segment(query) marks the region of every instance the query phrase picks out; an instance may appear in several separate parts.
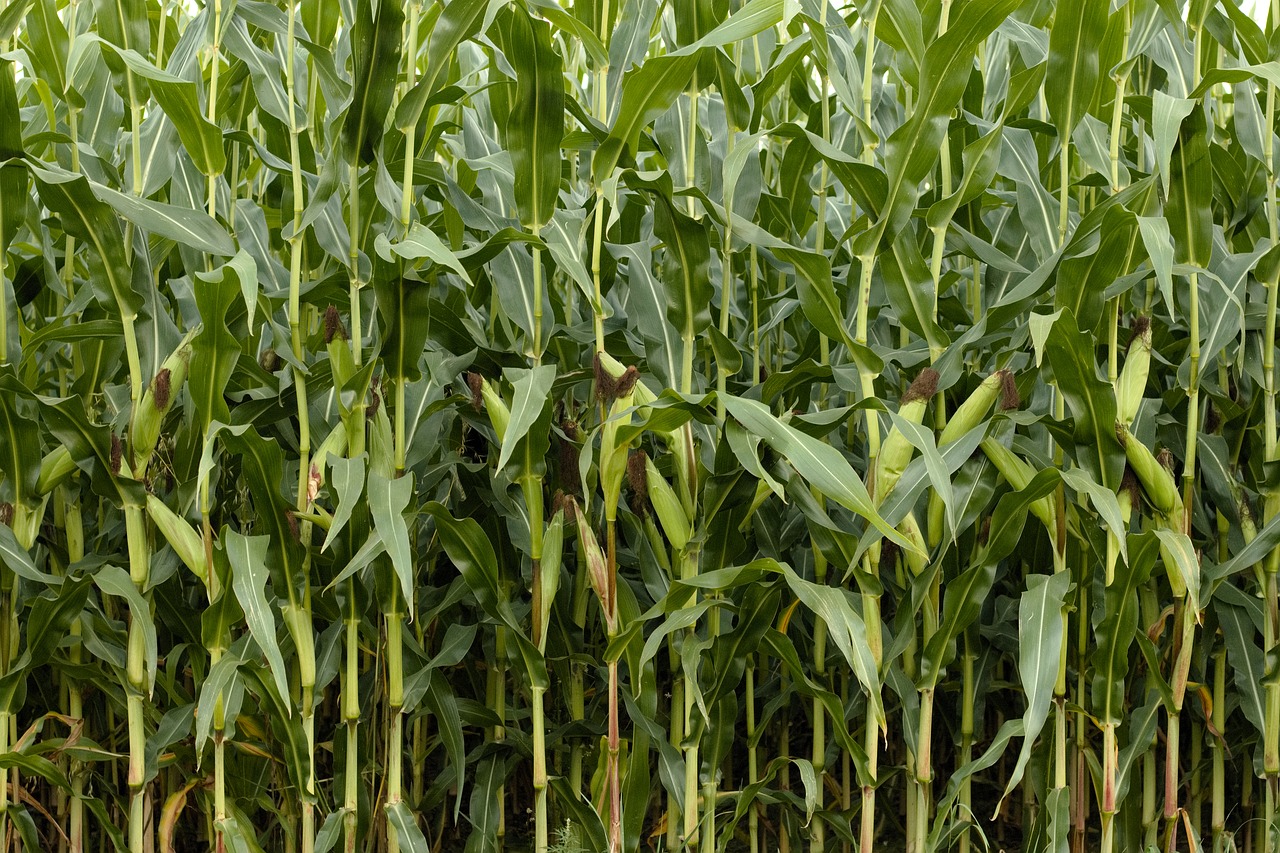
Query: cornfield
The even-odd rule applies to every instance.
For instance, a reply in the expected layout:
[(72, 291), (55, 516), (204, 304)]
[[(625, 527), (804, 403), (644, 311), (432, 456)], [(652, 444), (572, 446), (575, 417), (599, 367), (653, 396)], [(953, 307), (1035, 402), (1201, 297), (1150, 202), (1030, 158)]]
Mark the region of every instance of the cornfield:
[(1280, 1), (1076, 0), (204, 0), (6, 0), (0, 22), (0, 850), (254, 853), (742, 851), (1280, 851), (1280, 482), (1275, 365), (1280, 249), (1276, 150)]

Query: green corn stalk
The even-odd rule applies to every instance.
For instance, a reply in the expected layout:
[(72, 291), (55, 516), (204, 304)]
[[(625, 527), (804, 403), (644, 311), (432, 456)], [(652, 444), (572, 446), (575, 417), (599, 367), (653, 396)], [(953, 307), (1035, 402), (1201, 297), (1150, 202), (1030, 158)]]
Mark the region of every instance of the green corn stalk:
[[(290, 1), (287, 5), (287, 46), (285, 52), (285, 89), (288, 102), (290, 183), (292, 198), (292, 233), (289, 242), (289, 277), (288, 316), (291, 352), (296, 366), (292, 375), (297, 398), (298, 434), (298, 478), (295, 506), (299, 513), (308, 513), (324, 462), (317, 466), (311, 457), (311, 434), (303, 334), (304, 319), (301, 298), (304, 246), (302, 221), (304, 204), (300, 138), (297, 110), (296, 59), (297, 5)], [(303, 518), (299, 526), (299, 535), (304, 551), (302, 603), (300, 607), (287, 606), (283, 612), (284, 620), (298, 649), (297, 668), (302, 724), (307, 750), (307, 776), (302, 798), (301, 853), (314, 853), (316, 828), (315, 810), (317, 791), (315, 748), (315, 663), (310, 582), (311, 522)]]
[[(1001, 837), (1019, 810), (989, 820), (973, 797), (1008, 773), (1006, 721), (980, 698), (987, 677), (1014, 693), (1003, 645), (978, 658), (993, 607), (955, 636), (956, 661), (917, 714), (911, 688), (881, 736), (846, 695), (853, 672), (827, 653), (841, 626), (801, 601), (788, 615), (816, 628), (817, 648), (783, 660), (778, 630), (750, 652), (732, 650), (746, 590), (779, 583), (740, 569), (764, 556), (795, 564), (807, 533), (823, 581), (878, 575), (899, 613), (873, 678), (912, 688), (954, 589), (945, 537), (968, 542), (999, 500), (1030, 485), (1049, 458), (1072, 480), (1026, 508), (1047, 528), (1056, 568), (1073, 571), (1077, 681), (1055, 684), (1059, 714), (1036, 755), (1049, 757), (1050, 798), (1040, 777), (1019, 784), (1022, 830), (1084, 849), (1098, 827), (1104, 848), (1173, 845), (1210, 798), (1212, 845), (1272, 849), (1280, 762), (1280, 699), (1265, 661), (1277, 645), (1275, 516), (1274, 259), (1254, 254), (1276, 240), (1269, 32), (1232, 4), (1182, 19), (1157, 5), (1117, 7), (1095, 57), (1114, 84), (1065, 123), (1055, 112), (1065, 81), (1027, 64), (1072, 6), (1039, 18), (993, 3), (851, 10), (760, 1), (697, 5), (697, 48), (671, 33), (679, 7), (635, 1), (500, 11), (481, 0), (409, 5), (381, 45), (404, 84), (361, 127), (379, 140), (355, 154), (334, 132), (351, 124), (361, 4), (212, 5), (196, 18), (169, 4), (28, 1), (0, 9), (0, 146), (0, 356), (4, 402), (33, 424), (44, 457), (34, 478), (12, 476), (2, 433), (4, 522), (0, 658), (5, 674), (3, 842), (33, 849), (145, 848), (192, 835), (237, 850), (248, 825), (262, 848), (310, 853), (337, 840), (370, 850), (444, 848), (469, 836), (539, 850), (645, 845), (659, 813), (642, 809), (643, 780), (668, 788), (667, 847), (732, 844), (739, 810), (753, 848), (835, 847), (833, 813), (851, 816), (852, 758), (873, 776), (859, 818), (864, 839), (905, 821), (911, 851)], [(230, 432), (252, 425), (281, 459), (306, 577), (268, 588), (289, 633), (282, 647), (300, 720), (259, 692), (253, 647), (221, 697), (214, 767), (207, 787), (175, 728), (233, 637), (194, 644), (195, 615), (225, 582), (212, 572), (213, 524), (262, 533), (238, 460), (220, 452), (210, 423), (158, 412), (156, 372), (189, 330), (218, 321), (192, 310), (204, 273), (236, 254), (247, 277), (225, 321), (244, 345), (225, 395)], [(604, 399), (595, 469), (575, 437), (567, 461), (533, 459), (592, 510), (617, 619), (611, 678), (593, 687), (572, 644), (587, 622), (589, 562), (564, 610), (550, 603), (553, 526), (541, 514), (544, 483), (511, 502), (487, 499), (504, 479), (476, 457), (474, 437), (445, 401), (454, 356), (489, 374), (537, 359), (557, 370), (549, 406), (579, 413), (591, 396), (593, 352), (620, 378), (607, 348), (644, 375), (679, 349), (676, 390), (661, 397), (636, 384), (626, 414)], [(313, 528), (348, 523), (321, 505), (327, 455), (367, 452), (421, 484), (406, 519), (434, 498), (458, 516), (491, 513), (490, 535), (544, 533), (530, 597), (496, 593), (512, 623), (485, 610), (486, 586), (444, 558), (425, 527), (413, 600), (440, 608), (407, 633), (399, 601), (361, 611), (372, 572), (358, 572), (312, 609), (310, 584), (343, 568), (311, 547)], [(915, 407), (859, 362), (865, 345), (897, 372), (1017, 364), (1030, 404), (989, 427), (979, 458), (948, 472), (959, 503), (948, 508), (917, 472), (938, 476), (879, 420), (828, 406), (835, 388), (867, 411)], [(538, 226), (513, 218), (523, 191), (497, 126), (493, 80), (520, 64), (492, 26), (522, 13), (550, 32), (574, 129), (557, 141), (555, 216)], [(805, 480), (803, 501), (774, 492), (814, 445), (778, 447), (724, 423), (733, 397), (758, 400), (804, 435), (855, 465), (902, 537), (946, 561), (936, 581), (927, 555), (873, 545), (859, 566), (825, 564), (851, 531), (819, 529), (841, 483)], [(1146, 678), (1130, 678), (1095, 734), (1080, 697), (1096, 651), (1093, 626), (1138, 546), (1159, 553), (1165, 574), (1134, 588)], [(683, 296), (644, 262), (674, 256), (650, 221), (658, 205), (721, 227), (705, 344), (666, 312)], [(385, 358), (386, 275), (422, 286), (431, 377), (399, 383)], [(1205, 198), (1215, 250), (1190, 262), (1172, 200), (1168, 151), (1203, 141), (1215, 178)], [(1072, 314), (1086, 353), (1106, 347), (1106, 377), (1082, 377), (1102, 407), (1068, 412), (1042, 362), (1047, 332)], [(672, 666), (630, 667), (685, 592), (655, 610), (671, 580), (684, 578), (713, 614), (662, 636)], [(941, 457), (993, 409), (1001, 381), (989, 376), (951, 418), (938, 394), (932, 423)], [(1256, 634), (1194, 650), (1200, 609), (1244, 595)], [(750, 214), (716, 207), (720, 138), (754, 146), (735, 193), (761, 193)], [(955, 707), (957, 786), (920, 784), (938, 757), (918, 735)], [(704, 679), (746, 677), (735, 718), (705, 721), (685, 665)], [(990, 604), (1015, 596), (1045, 538), (1034, 528), (997, 567)], [(526, 617), (553, 680), (532, 690), (504, 671)], [(834, 271), (831, 299), (787, 268), (787, 250), (818, 251)], [(350, 300), (352, 332), (322, 356), (316, 308)], [(344, 791), (327, 792), (328, 720), (350, 737)], [(612, 684), (614, 704), (595, 786), (582, 777), (593, 708), (603, 729)], [(1200, 680), (1212, 685), (1214, 742), (1179, 705)], [(1164, 748), (1130, 726), (1155, 693), (1167, 696)], [(631, 457), (644, 459), (643, 508), (612, 503)], [(76, 592), (113, 565), (130, 566), (132, 590)], [(154, 681), (137, 649), (149, 616), (162, 643)], [(50, 400), (76, 398), (88, 430), (54, 423)], [(740, 514), (718, 549), (701, 509)], [(349, 724), (356, 681), (376, 685), (360, 712), (385, 726)], [(52, 711), (85, 722), (64, 744), (47, 733)], [(1085, 802), (1085, 759), (1098, 756), (1099, 816)], [(873, 647), (879, 593), (858, 589)], [(474, 675), (465, 653), (500, 649), (496, 666)], [(1099, 461), (1114, 494), (1077, 488)], [(406, 726), (413, 725), (414, 784), (402, 786)], [(1198, 321), (1198, 286), (1230, 303)], [(432, 661), (475, 628), (460, 665)], [(1028, 126), (1055, 120), (1060, 144), (1045, 148)], [(385, 388), (394, 425), (376, 415), (367, 387)], [(622, 738), (624, 667), (637, 738)], [(1263, 758), (1256, 810), (1249, 745), (1257, 736)], [(69, 777), (64, 787), (32, 770), (39, 755)], [(124, 436), (117, 475), (104, 448), (108, 430)], [(652, 744), (669, 695), (672, 744)], [(1117, 328), (1126, 312), (1140, 319), (1124, 354)], [(853, 308), (848, 340), (822, 319)], [(1214, 554), (1192, 585), (1186, 552)], [(1185, 449), (1183, 470), (1171, 473), (1159, 448)], [(671, 151), (689, 171), (669, 187)], [(510, 410), (493, 431), (527, 429)], [(823, 441), (839, 421), (850, 426), (844, 443)], [(322, 445), (311, 423), (340, 421)], [(503, 561), (534, 545), (501, 541)], [(510, 773), (533, 756), (533, 784)], [(1258, 502), (1259, 524), (1230, 504)], [(229, 169), (205, 168), (225, 148)], [(865, 736), (852, 751), (844, 724)]]
[[(344, 722), (346, 751), (344, 768), (343, 829), (344, 851), (354, 853), (357, 843), (360, 775), (359, 754), (359, 722), (362, 715), (358, 688), (360, 664), (359, 632), (362, 619), (359, 611), (355, 576), (346, 582), (345, 599), (341, 606), (344, 629), (343, 665), (341, 688), (341, 718)], [(358, 251), (355, 241), (356, 202), (353, 197), (353, 225), (351, 250), (352, 270), (352, 335), (349, 347), (335, 311), (326, 316), (326, 335), (330, 359), (335, 367), (335, 383), (345, 384), (359, 367), (362, 339), (360, 332), (358, 302), (360, 297), (355, 270)], [(355, 458), (364, 453), (366, 433), (364, 413), (367, 405), (362, 396), (351, 407), (345, 419), (346, 451), (348, 458)]]
[[(879, 506), (890, 495), (916, 449), (899, 427), (895, 426), (888, 434), (873, 461), (871, 488), (872, 498)], [(868, 770), (873, 784), (863, 785), (860, 836), (862, 848), (868, 850), (875, 840), (875, 778), (879, 749), (879, 726), (873, 715), (867, 714), (864, 741)], [(930, 368), (924, 368), (901, 399), (898, 416), (909, 424), (921, 424), (929, 401), (936, 393), (937, 373)], [(881, 624), (880, 596), (872, 590), (864, 590), (862, 596), (864, 621), (867, 627), (867, 641), (877, 672), (877, 678), (881, 680), (884, 654)], [(879, 577), (881, 573), (880, 556), (873, 551), (866, 556), (864, 568), (870, 577)]]

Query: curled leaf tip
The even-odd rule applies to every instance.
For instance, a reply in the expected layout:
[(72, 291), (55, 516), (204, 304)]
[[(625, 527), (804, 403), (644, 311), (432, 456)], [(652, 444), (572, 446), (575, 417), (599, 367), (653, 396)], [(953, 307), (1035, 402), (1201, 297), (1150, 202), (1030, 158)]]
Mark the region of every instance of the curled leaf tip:
[(939, 378), (937, 371), (932, 368), (926, 367), (920, 372), (904, 394), (901, 400), (902, 404), (929, 398), (936, 394)]

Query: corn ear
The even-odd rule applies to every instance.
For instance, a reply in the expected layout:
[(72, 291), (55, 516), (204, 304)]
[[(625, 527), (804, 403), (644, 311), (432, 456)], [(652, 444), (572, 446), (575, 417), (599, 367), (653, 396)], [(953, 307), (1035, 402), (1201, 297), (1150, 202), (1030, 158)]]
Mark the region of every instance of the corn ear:
[(599, 473), (605, 508), (605, 518), (609, 521), (616, 520), (617, 508), (626, 471), (629, 448), (626, 444), (619, 445), (618, 429), (630, 423), (630, 415), (620, 415), (630, 407), (622, 400), (617, 400), (612, 405), (608, 419), (601, 428), (601, 444), (599, 464)]
[[(1122, 520), (1127, 528), (1131, 519), (1133, 502), (1137, 491), (1140, 487), (1132, 470), (1127, 468), (1120, 487), (1117, 493), (1117, 500)], [(1119, 540), (1116, 534), (1108, 528), (1105, 573), (1106, 584), (1110, 586), (1119, 556)]]
[(937, 444), (940, 448), (957, 440), (983, 421), (994, 404), (1002, 395), (1008, 398), (1013, 374), (1003, 369), (993, 373), (984, 380), (955, 411), (939, 435)]
[(1124, 365), (1116, 380), (1115, 389), (1118, 419), (1127, 427), (1132, 423), (1144, 395), (1148, 379), (1151, 356), (1152, 336), (1149, 319), (1141, 317), (1135, 327), (1133, 337), (1128, 347)]
[(40, 495), (47, 495), (67, 479), (76, 469), (76, 464), (69, 451), (65, 445), (59, 445), (42, 459), (39, 473), (36, 484), (36, 492)]
[[(607, 353), (602, 351), (598, 355), (602, 369), (615, 381), (622, 379), (629, 368)], [(656, 401), (657, 397), (643, 382), (636, 381), (629, 395), (633, 405), (643, 407), (647, 406)], [(671, 434), (658, 431), (663, 436)]]
[(1014, 489), (1021, 490), (1029, 484), (1034, 475), (1034, 471), (1031, 466), (1015, 454), (1012, 450), (993, 438), (987, 438), (980, 443), (980, 447), (1002, 476)]
[(941, 543), (945, 520), (945, 504), (936, 492), (930, 491), (926, 520), (929, 548), (935, 548)]
[(1164, 515), (1181, 517), (1183, 510), (1182, 502), (1172, 473), (1162, 465), (1152, 452), (1132, 435), (1124, 424), (1117, 423), (1116, 430), (1117, 437), (1125, 451), (1126, 459), (1142, 485), (1144, 492), (1154, 508)]
[(691, 536), (690, 523), (678, 496), (651, 460), (646, 458), (647, 482), (648, 498), (667, 538), (676, 550), (684, 550)]
[(47, 495), (43, 500), (30, 504), (20, 502), (12, 506), (12, 516), (7, 522), (22, 548), (29, 549), (34, 546), (39, 535), (47, 499)]
[(345, 424), (339, 420), (311, 457), (310, 479), (308, 485), (308, 501), (314, 501), (319, 489), (324, 484), (328, 456), (343, 456), (346, 451), (348, 437)]
[[(606, 352), (600, 352), (595, 354), (599, 361), (598, 370), (607, 379), (620, 384), (622, 391), (615, 401), (625, 403), (622, 407), (612, 406), (611, 415), (634, 406), (641, 421), (649, 417), (649, 405), (658, 399), (658, 395), (642, 382), (638, 374)], [(696, 462), (692, 448), (692, 431), (686, 426), (674, 430), (660, 429), (649, 430), (667, 443), (667, 448), (676, 458), (676, 484), (687, 511), (692, 509), (692, 491), (691, 484), (694, 479)]]
[(927, 568), (929, 560), (928, 556), (929, 550), (926, 546), (924, 537), (914, 512), (907, 514), (899, 524), (898, 529), (908, 541), (916, 547), (912, 549), (899, 549), (903, 560), (913, 576), (917, 576)]
[[(988, 376), (957, 409), (939, 435), (937, 444), (939, 449), (954, 442), (982, 423), (993, 405), (1000, 399), (1000, 409), (1009, 409), (1018, 406), (1017, 392), (1014, 386), (1012, 372), (1002, 368)], [(940, 496), (931, 490), (929, 497), (926, 529), (931, 547), (935, 547), (941, 542), (945, 518), (945, 506)]]
[(539, 574), (539, 601), (540, 609), (537, 635), (533, 639), (540, 651), (545, 651), (552, 605), (560, 583), (563, 547), (564, 519), (564, 510), (557, 510), (553, 516), (544, 534)]
[[(889, 494), (914, 455), (915, 447), (896, 425), (882, 442), (873, 473), (872, 495), (878, 506)], [(929, 399), (936, 393), (938, 374), (931, 368), (925, 368), (903, 395), (898, 413), (899, 417), (911, 423), (918, 424), (923, 420)]]
[(132, 470), (140, 476), (146, 471), (147, 465), (156, 447), (165, 416), (173, 405), (187, 376), (192, 353), (191, 342), (193, 334), (188, 334), (163, 363), (153, 379), (138, 406), (132, 422), (131, 443), (133, 463)]
[(144, 633), (139, 623), (135, 620), (131, 622), (128, 631), (127, 676), (130, 686), (140, 693), (146, 693), (148, 689), (145, 661), (145, 642)]
[(334, 387), (340, 390), (358, 371), (348, 343), (348, 333), (336, 308), (330, 304), (323, 315), (323, 328), (326, 350), (330, 359), (333, 377)]
[(479, 378), (479, 393), (486, 411), (500, 443), (504, 440), (505, 434), (510, 421), (510, 410), (502, 396), (491, 382), (486, 379)]
[(206, 558), (202, 537), (189, 522), (172, 511), (164, 502), (154, 495), (148, 494), (147, 499), (147, 511), (153, 522), (181, 560), (206, 586), (209, 580), (209, 565)]
[[(1033, 478), (1035, 473), (1031, 465), (1019, 457), (1011, 450), (993, 438), (987, 438), (980, 443), (981, 448), (1003, 477), (1015, 490), (1023, 490)], [(1056, 523), (1052, 493), (1031, 503), (1030, 510), (1052, 534), (1056, 534)]]
[(693, 515), (695, 511), (695, 502), (693, 497), (696, 486), (697, 475), (696, 468), (696, 455), (693, 445), (693, 436), (691, 426), (687, 424), (675, 432), (667, 435), (669, 449), (675, 460), (676, 484), (681, 502), (687, 515)]
[(646, 514), (642, 520), (642, 529), (659, 566), (668, 576), (672, 576), (672, 570), (667, 545), (663, 539), (652, 514)]
[(316, 679), (316, 664), (314, 638), (314, 629), (309, 612), (300, 605), (285, 603), (282, 607), (282, 616), (296, 649), (300, 684), (305, 688), (314, 687)]
[[(597, 353), (597, 381), (616, 382), (621, 390), (610, 410), (611, 418), (627, 408), (636, 408), (635, 414), (643, 421), (649, 416), (649, 405), (657, 400), (657, 395), (640, 380), (637, 373), (605, 352)], [(696, 478), (696, 463), (691, 430), (687, 425), (674, 430), (652, 429), (653, 433), (663, 440), (675, 459), (676, 487), (686, 513), (693, 513), (693, 484)], [(609, 499), (610, 491), (606, 489), (606, 512), (616, 509), (616, 499), (611, 505)], [(603, 484), (605, 466), (609, 464), (612, 476), (611, 462), (606, 463), (602, 445), (601, 469)], [(617, 427), (631, 424), (630, 418), (614, 422), (615, 441)], [(608, 430), (610, 425), (606, 423), (604, 430)], [(604, 437), (609, 438), (607, 431)]]
[(589, 580), (600, 602), (605, 616), (608, 633), (612, 637), (616, 631), (616, 620), (610, 602), (610, 582), (606, 557), (596, 537), (590, 521), (582, 512), (578, 511), (575, 503), (571, 505), (575, 514), (578, 539), (583, 559), (586, 561)]
[(633, 414), (630, 410), (636, 405), (636, 393), (643, 387), (634, 368), (625, 368), (617, 377), (612, 374), (613, 368), (619, 364), (604, 353), (598, 353), (597, 380), (614, 381), (614, 385), (610, 390), (612, 400), (608, 416), (601, 427), (601, 446), (599, 464), (600, 480), (604, 501), (606, 521), (612, 522), (616, 520), (623, 479), (626, 475), (630, 442), (620, 442), (619, 429), (631, 425)]
[[(1188, 590), (1187, 582), (1179, 568), (1180, 564), (1163, 537), (1159, 542), (1159, 549), (1162, 565), (1164, 566), (1174, 599), (1180, 601), (1185, 600)], [(1172, 527), (1158, 519), (1156, 522), (1157, 526)]]

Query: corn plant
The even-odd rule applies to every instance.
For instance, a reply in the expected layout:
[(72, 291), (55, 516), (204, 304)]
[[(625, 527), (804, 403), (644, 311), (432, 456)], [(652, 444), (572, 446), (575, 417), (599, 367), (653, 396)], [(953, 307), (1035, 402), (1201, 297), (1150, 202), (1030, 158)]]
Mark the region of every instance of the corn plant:
[(1280, 850), (1280, 459), (1275, 368), (1280, 242), (1275, 162), (1278, 4), (991, 0), (583, 0), (9, 0), (0, 17), (0, 851), (256, 851), (685, 851)]

